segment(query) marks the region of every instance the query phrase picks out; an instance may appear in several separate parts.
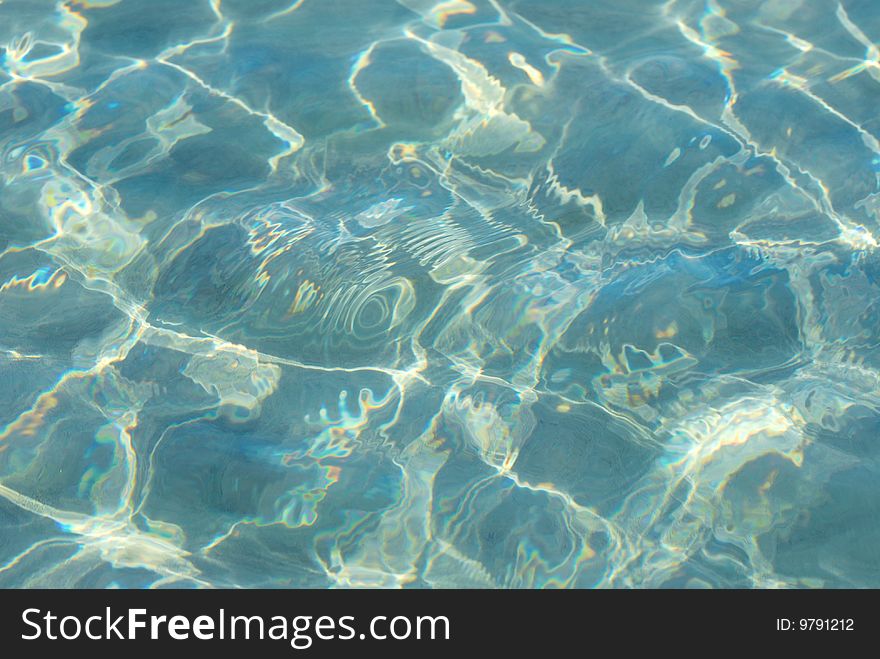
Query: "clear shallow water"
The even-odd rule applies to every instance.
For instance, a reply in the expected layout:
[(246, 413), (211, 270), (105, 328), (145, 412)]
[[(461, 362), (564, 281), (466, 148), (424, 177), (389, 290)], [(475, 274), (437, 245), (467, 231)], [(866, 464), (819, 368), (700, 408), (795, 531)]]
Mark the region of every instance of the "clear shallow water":
[(878, 216), (880, 10), (873, 1), (637, 1), (143, 0), (3, 0), (0, 17), (0, 586), (13, 586), (807, 587), (880, 586)]

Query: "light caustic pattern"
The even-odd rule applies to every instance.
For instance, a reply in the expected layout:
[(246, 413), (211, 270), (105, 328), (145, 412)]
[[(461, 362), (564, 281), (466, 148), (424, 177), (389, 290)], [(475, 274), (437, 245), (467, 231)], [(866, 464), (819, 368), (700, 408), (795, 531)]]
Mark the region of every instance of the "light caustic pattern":
[(0, 22), (0, 586), (59, 587), (809, 587), (880, 586), (880, 254), (880, 122), (880, 9), (873, 0), (99, 0), (1, 0)]

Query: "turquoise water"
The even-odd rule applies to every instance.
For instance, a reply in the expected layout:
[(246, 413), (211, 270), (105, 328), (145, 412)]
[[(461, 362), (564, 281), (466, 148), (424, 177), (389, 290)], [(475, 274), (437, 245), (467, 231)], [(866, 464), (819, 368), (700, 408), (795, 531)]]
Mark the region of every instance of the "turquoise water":
[(811, 587), (880, 586), (880, 260), (876, 235), (880, 232), (880, 6), (871, 0), (542, 0), (3, 0), (0, 14), (0, 586), (55, 587)]

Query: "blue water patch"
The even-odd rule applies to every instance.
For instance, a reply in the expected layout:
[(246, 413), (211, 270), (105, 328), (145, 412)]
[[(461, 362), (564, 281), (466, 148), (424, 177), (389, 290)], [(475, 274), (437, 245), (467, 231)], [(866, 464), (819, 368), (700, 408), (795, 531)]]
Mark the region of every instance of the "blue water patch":
[(864, 2), (633, 0), (162, 0), (8, 0), (0, 4), (0, 587), (671, 587), (878, 587), (880, 520), (878, 236), (880, 229), (880, 125), (877, 120), (880, 12)]

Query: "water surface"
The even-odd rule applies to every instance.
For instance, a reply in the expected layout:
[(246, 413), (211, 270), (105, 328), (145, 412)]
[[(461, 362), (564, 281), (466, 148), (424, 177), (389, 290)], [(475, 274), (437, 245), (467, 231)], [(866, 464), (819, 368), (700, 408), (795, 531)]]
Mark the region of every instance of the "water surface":
[(825, 587), (880, 586), (880, 306), (880, 184), (880, 9), (873, 0), (75, 0), (2, 0), (0, 15), (0, 587)]

